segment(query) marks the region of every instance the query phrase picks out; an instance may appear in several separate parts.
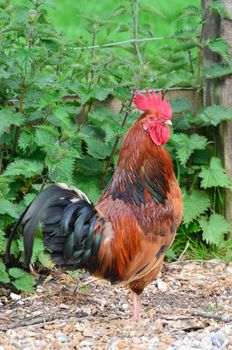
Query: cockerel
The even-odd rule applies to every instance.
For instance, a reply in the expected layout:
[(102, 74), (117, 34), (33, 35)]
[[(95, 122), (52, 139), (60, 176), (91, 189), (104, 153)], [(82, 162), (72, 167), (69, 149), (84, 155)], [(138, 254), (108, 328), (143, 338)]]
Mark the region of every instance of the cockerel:
[(95, 276), (106, 279), (112, 283), (127, 286), (132, 290), (134, 302), (133, 319), (138, 320), (140, 316), (140, 296), (146, 286), (155, 279), (162, 266), (165, 252), (172, 243), (177, 229), (182, 219), (182, 198), (181, 191), (173, 171), (172, 161), (168, 152), (163, 146), (170, 138), (169, 124), (171, 125), (172, 111), (168, 102), (162, 97), (160, 92), (157, 96), (154, 91), (146, 91), (146, 95), (136, 92), (133, 101), (137, 108), (143, 112), (140, 117), (127, 132), (124, 138), (113, 177), (97, 203), (95, 208), (86, 195), (79, 190), (60, 183), (51, 185), (41, 192), (32, 202), (21, 216), (13, 229), (9, 238), (6, 254), (8, 262), (11, 242), (19, 226), (24, 225), (23, 233), (26, 263), (30, 264), (33, 248), (34, 239), (39, 221), (42, 221), (42, 230), (45, 247), (50, 251), (53, 259), (58, 266), (73, 269), (84, 268)]

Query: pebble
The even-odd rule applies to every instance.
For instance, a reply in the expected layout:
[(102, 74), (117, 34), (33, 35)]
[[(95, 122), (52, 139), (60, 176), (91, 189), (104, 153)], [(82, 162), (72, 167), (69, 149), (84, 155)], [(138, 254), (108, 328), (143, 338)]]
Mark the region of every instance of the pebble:
[(12, 292), (10, 294), (11, 299), (15, 301), (17, 301), (21, 299), (21, 296)]
[(158, 289), (162, 292), (166, 292), (168, 288), (167, 284), (163, 281), (161, 281), (163, 280), (159, 278), (157, 279), (157, 283)]
[(63, 334), (61, 334), (57, 336), (57, 340), (62, 343), (70, 342), (68, 341), (70, 340), (69, 337)]

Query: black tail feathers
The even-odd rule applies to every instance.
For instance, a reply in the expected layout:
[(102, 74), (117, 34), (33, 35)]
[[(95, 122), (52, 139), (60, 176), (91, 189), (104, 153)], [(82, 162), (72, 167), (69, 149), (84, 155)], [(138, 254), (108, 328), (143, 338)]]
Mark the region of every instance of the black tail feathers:
[(29, 266), (33, 250), (33, 244), (39, 221), (42, 221), (42, 228), (45, 247), (52, 252), (52, 257), (56, 264), (61, 266), (65, 266), (70, 268), (83, 267), (93, 253), (98, 251), (101, 241), (101, 234), (94, 236), (94, 228), (96, 221), (96, 210), (84, 193), (80, 191), (63, 184), (55, 184), (50, 186), (40, 193), (36, 199), (29, 205), (13, 228), (8, 240), (6, 251), (6, 262), (9, 263), (10, 259), (10, 251), (11, 243), (20, 225), (24, 225), (23, 232), (23, 236), (26, 262)]

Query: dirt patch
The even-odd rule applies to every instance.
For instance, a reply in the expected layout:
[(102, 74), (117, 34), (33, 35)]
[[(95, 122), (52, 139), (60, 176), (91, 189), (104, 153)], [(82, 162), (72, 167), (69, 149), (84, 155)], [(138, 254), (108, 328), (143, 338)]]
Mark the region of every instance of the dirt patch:
[(45, 349), (120, 349), (179, 349), (183, 350), (196, 349), (232, 349), (232, 264), (227, 265), (215, 260), (202, 262), (198, 261), (175, 262), (166, 265), (160, 278), (145, 289), (142, 299), (142, 319), (137, 323), (130, 320), (131, 312), (131, 296), (129, 290), (111, 286), (107, 282), (89, 277), (80, 284), (89, 287), (86, 295), (75, 290), (77, 285), (72, 278), (60, 272), (53, 273), (53, 278), (49, 283), (38, 286), (38, 292), (34, 295), (23, 297), (16, 301), (0, 294), (1, 307), (0, 314), (0, 350), (9, 349)]

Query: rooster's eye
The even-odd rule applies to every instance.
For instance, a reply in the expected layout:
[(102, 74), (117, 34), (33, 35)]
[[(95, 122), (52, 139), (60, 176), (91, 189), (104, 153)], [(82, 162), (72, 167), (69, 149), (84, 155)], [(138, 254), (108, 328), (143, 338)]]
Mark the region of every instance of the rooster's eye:
[(154, 117), (150, 116), (149, 119), (151, 121), (155, 120), (154, 119)]

